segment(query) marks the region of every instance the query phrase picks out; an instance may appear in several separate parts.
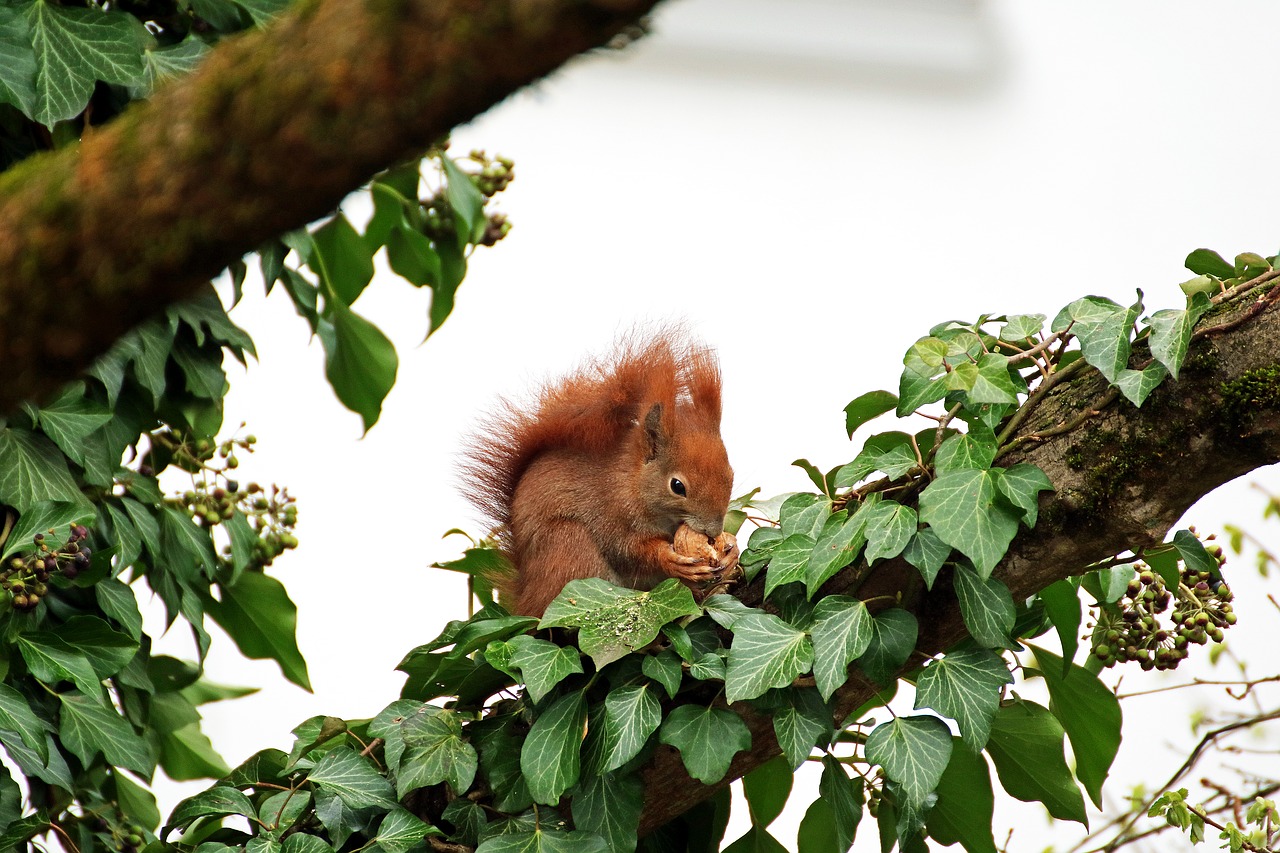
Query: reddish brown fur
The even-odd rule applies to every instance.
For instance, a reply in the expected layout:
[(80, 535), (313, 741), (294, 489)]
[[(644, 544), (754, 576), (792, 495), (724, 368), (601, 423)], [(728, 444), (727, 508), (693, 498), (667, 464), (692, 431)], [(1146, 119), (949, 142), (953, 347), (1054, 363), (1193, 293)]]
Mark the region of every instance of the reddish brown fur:
[[(682, 563), (670, 545), (681, 523), (713, 539), (721, 535), (733, 478), (720, 434), (720, 371), (712, 350), (689, 342), (682, 333), (668, 328), (646, 336), (638, 332), (621, 341), (610, 355), (542, 388), (532, 409), (523, 412), (510, 404), (474, 438), (464, 467), (470, 499), (488, 516), (517, 571), (509, 588), (516, 612), (539, 616), (568, 580), (595, 576), (636, 588), (648, 588), (669, 575), (689, 580), (711, 574), (712, 568)], [(682, 497), (672, 492), (672, 477), (684, 484), (687, 494)]]

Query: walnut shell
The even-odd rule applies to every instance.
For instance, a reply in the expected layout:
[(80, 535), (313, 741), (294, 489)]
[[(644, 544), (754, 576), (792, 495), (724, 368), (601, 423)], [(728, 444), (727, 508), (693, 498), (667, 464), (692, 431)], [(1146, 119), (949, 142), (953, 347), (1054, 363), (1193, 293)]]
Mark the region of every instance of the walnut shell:
[(682, 556), (700, 558), (710, 566), (719, 562), (719, 556), (713, 542), (710, 538), (685, 524), (681, 524), (674, 535), (673, 546), (675, 551)]

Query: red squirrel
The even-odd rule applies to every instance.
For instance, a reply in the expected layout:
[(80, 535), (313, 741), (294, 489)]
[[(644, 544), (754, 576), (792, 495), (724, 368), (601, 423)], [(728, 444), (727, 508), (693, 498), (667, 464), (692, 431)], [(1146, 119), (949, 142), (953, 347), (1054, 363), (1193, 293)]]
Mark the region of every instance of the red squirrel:
[[(504, 580), (504, 598), (516, 614), (540, 617), (565, 584), (574, 579), (599, 577), (621, 586), (647, 590), (669, 576), (695, 588), (717, 582), (738, 563), (736, 540), (722, 529), (734, 476), (720, 435), (721, 375), (713, 350), (689, 342), (680, 331), (666, 329), (653, 332), (636, 332), (619, 342), (610, 355), (542, 387), (532, 408), (522, 411), (509, 403), (473, 438), (463, 469), (468, 496), (494, 526), (501, 547), (514, 565), (514, 576)], [(704, 544), (690, 557), (689, 530), (681, 530), (681, 550), (673, 544), (683, 524)]]

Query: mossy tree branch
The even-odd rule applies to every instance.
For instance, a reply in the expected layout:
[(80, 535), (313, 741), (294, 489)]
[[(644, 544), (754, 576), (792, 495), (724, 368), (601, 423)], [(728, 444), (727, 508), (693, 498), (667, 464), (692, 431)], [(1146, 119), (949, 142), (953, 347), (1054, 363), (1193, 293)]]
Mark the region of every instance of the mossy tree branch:
[(0, 411), (42, 397), (75, 376), (133, 325), (166, 305), (193, 293), (197, 286), (266, 240), (323, 216), (377, 171), (422, 153), (431, 143), (576, 55), (603, 45), (634, 26), (657, 0), (301, 0), (267, 29), (227, 39), (192, 73), (83, 139), (79, 146), (29, 158), (0, 175), (0, 363), (5, 366)]
[[(1158, 543), (1197, 499), (1226, 483), (1280, 458), (1280, 309), (1265, 295), (1205, 317), (1200, 326), (1225, 330), (1194, 341), (1178, 382), (1167, 380), (1139, 410), (1111, 393), (1094, 370), (1056, 387), (1012, 438), (1049, 434), (1042, 440), (1023, 441), (1017, 450), (996, 461), (1000, 466), (1029, 461), (1045, 471), (1057, 491), (1042, 494), (1038, 527), (1020, 532), (994, 575), (1008, 585), (1015, 601), (1022, 601), (1059, 579), (1081, 573), (1091, 564), (1126, 550)], [(827, 583), (821, 594), (854, 593), (865, 600), (888, 596), (914, 611), (920, 623), (919, 653), (940, 654), (967, 635), (946, 572), (931, 592), (924, 592), (917, 571), (900, 558), (879, 563), (869, 573), (864, 565), (847, 568)], [(646, 800), (640, 831), (645, 834), (680, 814), (715, 791), (687, 777), (676, 751), (662, 746), (646, 776)], [(753, 747), (736, 756), (722, 787), (780, 753), (770, 719), (737, 708), (752, 731)], [(837, 721), (872, 699), (879, 688), (853, 667), (851, 681), (836, 693)], [(750, 604), (761, 602), (764, 575), (738, 593)], [(1079, 419), (1076, 428), (1060, 433), (1054, 428)]]

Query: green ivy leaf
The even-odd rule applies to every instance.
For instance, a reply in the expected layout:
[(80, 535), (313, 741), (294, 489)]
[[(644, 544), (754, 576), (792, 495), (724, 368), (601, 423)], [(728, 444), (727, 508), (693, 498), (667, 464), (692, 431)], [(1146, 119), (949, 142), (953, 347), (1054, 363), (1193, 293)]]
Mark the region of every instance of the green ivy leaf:
[(918, 622), (912, 614), (900, 608), (891, 608), (875, 616), (872, 622), (872, 635), (866, 651), (858, 660), (859, 666), (876, 682), (883, 685), (892, 684), (900, 667), (905, 663), (916, 645), (918, 633)]
[(789, 686), (796, 677), (809, 671), (813, 663), (813, 643), (805, 632), (792, 627), (776, 616), (769, 614), (752, 614), (736, 621), (733, 630), (734, 636), (730, 650), (725, 680), (726, 700), (730, 703), (763, 695), (769, 689)]
[(851, 438), (853, 434), (860, 426), (877, 417), (896, 408), (898, 401), (897, 395), (883, 390), (868, 392), (857, 397), (845, 407), (847, 435)]
[(193, 34), (189, 34), (183, 41), (163, 47), (148, 46), (142, 54), (143, 70), (140, 81), (130, 88), (131, 95), (136, 98), (149, 98), (157, 86), (165, 80), (184, 76), (196, 68), (210, 49), (208, 45)]
[(715, 652), (707, 652), (690, 664), (689, 671), (690, 676), (699, 680), (724, 680), (726, 671), (726, 663), (721, 653)]
[(1040, 491), (1051, 491), (1055, 488), (1041, 469), (1031, 463), (1018, 463), (1008, 468), (999, 469), (999, 475), (996, 479), (996, 484), (1001, 494), (1011, 503), (1023, 511), (1023, 521), (1029, 528), (1034, 527), (1038, 518), (1039, 496)]
[(884, 500), (869, 508), (865, 524), (864, 534), (867, 540), (865, 558), (869, 566), (877, 560), (895, 557), (902, 553), (914, 535), (918, 525), (918, 517), (915, 510), (891, 500)]
[(1211, 577), (1216, 577), (1220, 570), (1217, 562), (1207, 551), (1199, 539), (1190, 530), (1180, 530), (1175, 533), (1172, 542), (1188, 569), (1198, 572), (1209, 572)]
[(927, 588), (931, 589), (939, 571), (950, 555), (952, 549), (938, 537), (930, 526), (918, 530), (903, 552), (904, 559), (919, 570)]
[(876, 727), (868, 737), (865, 748), (867, 760), (882, 767), (887, 777), (897, 783), (910, 804), (920, 806), (935, 789), (949, 761), (952, 750), (952, 739), (946, 724), (936, 717), (924, 716), (897, 717)]
[(70, 503), (79, 507), (92, 509), (70, 475), (64, 456), (49, 439), (23, 429), (9, 428), (0, 431), (0, 502), (16, 509), (20, 514), (29, 511), (40, 501)]
[(374, 271), (371, 253), (363, 238), (356, 231), (344, 215), (338, 214), (311, 234), (313, 249), (307, 261), (330, 291), (348, 307), (358, 298), (372, 278)]
[(773, 530), (779, 533), (779, 538), (795, 535), (803, 535), (815, 540), (820, 535), (827, 520), (831, 514), (831, 500), (821, 495), (806, 493), (791, 495), (782, 505), (779, 512), (780, 533), (776, 528), (762, 528), (752, 534), (752, 542), (758, 532)]
[(775, 589), (786, 584), (804, 581), (808, 562), (815, 543), (811, 536), (801, 533), (789, 535), (774, 547), (766, 570), (764, 596), (768, 597)]
[(1042, 314), (1030, 314), (1028, 315), (1009, 315), (999, 334), (999, 340), (1013, 342), (1021, 342), (1038, 335), (1042, 332), (1046, 316)]
[(228, 769), (221, 757), (217, 754), (207, 736), (202, 732), (198, 723), (193, 723), (180, 728), (164, 730), (160, 735), (160, 764), (170, 778), (181, 781), (208, 778), (219, 778), (225, 775)]
[(997, 469), (984, 470), (962, 469), (941, 474), (921, 492), (919, 504), (921, 520), (928, 524), (942, 541), (970, 558), (983, 578), (988, 577), (1004, 555), (1017, 531), (1019, 518), (997, 502), (999, 494), (997, 482), (1001, 475)]
[(1062, 579), (1041, 590), (1038, 595), (1045, 608), (1045, 612), (1058, 634), (1064, 654), (1065, 662), (1069, 663), (1073, 660), (1079, 645), (1079, 631), (1082, 615), (1082, 606), (1076, 587), (1068, 580)]
[(17, 733), (23, 742), (46, 764), (49, 760), (49, 754), (46, 733), (51, 727), (35, 715), (27, 701), (16, 689), (4, 684), (0, 684), (0, 730)]
[(724, 776), (734, 755), (751, 747), (751, 734), (745, 723), (733, 712), (719, 708), (706, 708), (694, 705), (681, 705), (674, 708), (663, 723), (660, 732), (660, 741), (679, 750), (685, 767), (692, 777), (708, 785), (720, 781)]
[(774, 730), (777, 740), (793, 770), (799, 768), (809, 756), (815, 746), (828, 744), (834, 733), (831, 711), (814, 688), (805, 687), (788, 690), (784, 703), (773, 715)]
[(311, 690), (306, 664), (296, 645), (296, 608), (279, 580), (261, 573), (244, 573), (235, 586), (221, 588), (222, 600), (206, 599), (205, 604), (207, 612), (232, 638), (243, 655), (252, 659), (274, 659), (287, 679), (307, 690)]
[(753, 827), (765, 828), (779, 816), (785, 806), (792, 787), (794, 770), (783, 757), (777, 757), (760, 765), (742, 778), (743, 794), (747, 801)]
[(977, 375), (967, 394), (969, 403), (974, 405), (991, 404), (1017, 404), (1019, 390), (1009, 373), (1009, 357), (996, 353), (985, 353), (977, 359)]
[(962, 749), (953, 749), (949, 763), (938, 784), (937, 792), (938, 798), (926, 819), (930, 837), (944, 845), (962, 844), (966, 853), (997, 853), (992, 830), (994, 798), (988, 766), (981, 754)]
[(954, 580), (955, 588), (964, 621), (974, 639), (980, 644), (988, 648), (1010, 648), (1010, 634), (1016, 619), (1016, 610), (1007, 586), (994, 577), (983, 578), (963, 564), (958, 564), (955, 569)]
[(378, 420), (383, 402), (395, 382), (398, 366), (398, 359), (394, 346), (376, 326), (352, 311), (338, 299), (326, 303), (327, 320), (320, 321), (317, 330), (326, 354), (326, 375), (338, 398), (348, 409), (361, 415), (366, 433)]
[(842, 511), (831, 515), (825, 524), (822, 533), (817, 537), (806, 567), (806, 590), (811, 599), (824, 583), (842, 569), (854, 562), (866, 541), (865, 528), (868, 515), (867, 509), (873, 502), (863, 502), (849, 517)]
[(1063, 729), (1047, 708), (1031, 702), (1020, 700), (1000, 707), (994, 719), (986, 749), (995, 764), (1002, 785), (1009, 794), (1020, 800), (1042, 802), (1053, 816), (1059, 819), (1076, 821), (1088, 827), (1083, 798), (1073, 779), (1064, 757)]
[(387, 255), (390, 266), (395, 273), (416, 286), (435, 284), (442, 279), (441, 259), (428, 238), (419, 231), (406, 227), (398, 227), (390, 230), (387, 240)]
[(439, 158), (446, 177), (446, 197), (455, 214), (462, 223), (469, 238), (473, 240), (481, 234), (484, 226), (484, 197), (464, 171), (459, 168), (453, 159), (443, 154)]
[(397, 807), (396, 796), (390, 782), (365, 758), (349, 747), (339, 746), (324, 753), (308, 774), (307, 779), (320, 789), (333, 795), (350, 809), (378, 808), (389, 810)]
[(1176, 380), (1188, 349), (1194, 326), (1212, 306), (1211, 298), (1203, 292), (1190, 295), (1187, 309), (1165, 309), (1153, 313), (1149, 319), (1151, 329), (1150, 350), (1155, 359), (1166, 367), (1171, 376)]
[(155, 761), (145, 742), (115, 709), (98, 698), (74, 693), (57, 694), (61, 705), (59, 735), (64, 745), (86, 765), (90, 764), (96, 754), (101, 753), (108, 763), (131, 770), (148, 778), (154, 769)]
[(30, 46), (36, 58), (35, 94), (33, 119), (51, 129), (55, 123), (75, 117), (83, 111), (97, 81), (126, 86), (139, 81), (143, 74), (142, 51), (149, 38), (138, 17), (117, 11), (56, 6), (44, 0), (36, 0), (25, 7), (25, 15), (29, 30)]
[(411, 790), (447, 781), (456, 796), (462, 796), (470, 787), (477, 770), (478, 760), (475, 748), (464, 739), (461, 720), (455, 712), (422, 705), (400, 723), (400, 735), (405, 748), (398, 765), (397, 774), (397, 795), (402, 798)]
[(537, 703), (568, 675), (583, 672), (580, 652), (574, 646), (562, 647), (550, 642), (522, 634), (508, 641), (512, 651), (510, 664), (520, 670), (532, 701)]
[(85, 397), (85, 388), (83, 382), (74, 382), (64, 388), (57, 397), (36, 411), (36, 421), (42, 431), (69, 457), (82, 464), (84, 459), (84, 439), (111, 420), (113, 415), (104, 405), (94, 402)]
[(1126, 368), (1119, 373), (1114, 380), (1115, 385), (1130, 402), (1139, 407), (1143, 404), (1152, 391), (1159, 386), (1168, 374), (1166, 368), (1158, 362), (1153, 363), (1140, 370)]
[(556, 805), (564, 792), (578, 781), (580, 770), (580, 749), (584, 735), (587, 717), (586, 697), (583, 691), (579, 690), (561, 697), (537, 718), (530, 730), (521, 752), (520, 767), (534, 800), (545, 805)]
[(1200, 248), (1191, 252), (1184, 261), (1187, 269), (1194, 273), (1214, 276), (1220, 279), (1232, 278), (1235, 274), (1234, 266), (1223, 259), (1219, 253), (1210, 249)]
[(209, 530), (195, 524), (191, 516), (184, 511), (171, 506), (165, 505), (160, 508), (160, 537), (162, 552), (181, 580), (188, 583), (195, 582), (199, 574), (211, 577), (217, 565), (217, 559)]
[(823, 770), (819, 784), (819, 798), (810, 806), (801, 822), (797, 839), (799, 853), (846, 853), (852, 845), (863, 808), (863, 781), (860, 777), (851, 780), (837, 759), (828, 754), (822, 757)]
[(1108, 381), (1114, 384), (1127, 365), (1131, 349), (1130, 344), (1133, 325), (1142, 309), (1141, 292), (1138, 302), (1127, 309), (1108, 299), (1092, 296), (1077, 300), (1063, 309), (1055, 319), (1052, 326), (1054, 332), (1063, 331), (1069, 326), (1079, 340), (1083, 356), (1088, 363), (1097, 368)]
[(87, 696), (97, 697), (101, 691), (100, 679), (94, 671), (88, 659), (80, 650), (73, 647), (56, 634), (47, 632), (31, 632), (18, 636), (17, 646), (32, 675), (47, 685), (54, 685), (61, 681), (71, 681)]
[(645, 656), (642, 663), (642, 672), (664, 687), (669, 697), (673, 698), (680, 687), (682, 676), (682, 667), (680, 658), (670, 648), (655, 654)]
[(564, 832), (549, 831), (538, 828), (532, 831), (493, 836), (483, 841), (474, 853), (612, 853), (605, 840), (595, 833), (580, 830)]
[(606, 774), (589, 774), (581, 781), (572, 798), (572, 812), (576, 829), (594, 833), (606, 841), (608, 849), (617, 853), (634, 850), (644, 799), (644, 783), (637, 775)]
[(1064, 666), (1062, 659), (1048, 651), (1029, 645), (1049, 689), (1051, 709), (1070, 739), (1076, 762), (1076, 775), (1096, 806), (1100, 803), (1102, 787), (1118, 749), (1121, 737), (1122, 714), (1118, 699), (1095, 675), (1078, 665)]
[(115, 675), (132, 660), (139, 647), (138, 641), (125, 634), (115, 631), (103, 620), (90, 616), (77, 616), (69, 619), (56, 630), (58, 638), (82, 654), (89, 662), (99, 680)]
[(840, 468), (835, 479), (836, 488), (849, 488), (874, 471), (882, 472), (891, 479), (898, 479), (920, 466), (912, 441), (912, 437), (905, 433), (897, 431), (875, 435), (866, 441), (863, 448), (852, 462)]
[(942, 474), (951, 471), (965, 469), (975, 469), (982, 470), (990, 468), (997, 451), (997, 443), (990, 429), (968, 433), (959, 433), (946, 438), (939, 446), (934, 460), (936, 472)]
[(732, 631), (739, 620), (747, 616), (765, 612), (756, 608), (751, 608), (744, 604), (736, 596), (720, 593), (710, 597), (703, 602), (704, 611), (712, 620), (725, 629)]
[(197, 819), (203, 817), (225, 815), (242, 815), (253, 819), (257, 818), (257, 811), (247, 796), (236, 788), (218, 785), (181, 801), (174, 809), (161, 833), (162, 838), (172, 830), (186, 827)]
[(898, 417), (906, 417), (921, 407), (942, 400), (948, 392), (946, 377), (932, 378), (922, 376), (909, 369), (901, 374), (899, 389), (899, 399), (896, 413)]
[(834, 692), (848, 680), (848, 665), (867, 651), (873, 635), (873, 620), (862, 601), (843, 595), (824, 596), (817, 603), (813, 612), (814, 622), (810, 630), (814, 652), (813, 670), (817, 687), (824, 700), (829, 699)]
[(661, 710), (659, 702), (649, 685), (632, 685), (612, 690), (604, 700), (603, 737), (604, 760), (599, 772), (606, 773), (619, 769), (638, 754), (661, 722)]
[(688, 588), (675, 579), (668, 579), (649, 591), (624, 590), (598, 578), (570, 581), (546, 610), (538, 628), (566, 627), (579, 629), (578, 642), (582, 652), (590, 656), (599, 668), (653, 642), (664, 624), (687, 615), (696, 615), (701, 612)]
[(962, 649), (952, 651), (923, 669), (917, 681), (916, 709), (929, 708), (958, 722), (965, 745), (975, 752), (981, 751), (987, 740), (991, 723), (1000, 700), (1002, 686), (1014, 681), (1001, 656), (986, 649)]
[(96, 514), (90, 505), (60, 501), (38, 501), (23, 512), (5, 540), (0, 560), (22, 550), (33, 549), (33, 538), (37, 533), (42, 534), (47, 545), (58, 547), (65, 543), (68, 537), (70, 524), (92, 524)]

